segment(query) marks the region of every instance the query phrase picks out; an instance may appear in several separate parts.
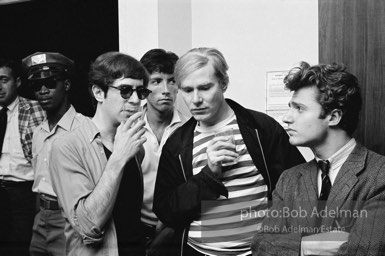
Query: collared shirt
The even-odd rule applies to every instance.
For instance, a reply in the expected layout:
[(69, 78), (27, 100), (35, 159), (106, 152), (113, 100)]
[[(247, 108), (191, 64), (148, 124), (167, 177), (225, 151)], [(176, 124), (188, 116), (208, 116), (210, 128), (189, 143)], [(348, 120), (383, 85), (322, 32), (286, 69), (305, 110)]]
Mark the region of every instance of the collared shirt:
[[(84, 200), (91, 194), (97, 185), (104, 171), (107, 161), (102, 142), (99, 130), (90, 118), (84, 117), (79, 127), (71, 132), (57, 138), (52, 143), (50, 159), (51, 176), (53, 188), (58, 197), (58, 201), (62, 208), (66, 219), (65, 230), (67, 255), (97, 256), (101, 255), (118, 256), (118, 246), (115, 226), (112, 217), (101, 227), (97, 225), (98, 221), (96, 216), (84, 206)], [(142, 191), (137, 191), (138, 195), (134, 194), (129, 196), (137, 197), (136, 196), (142, 197)], [(133, 171), (140, 171), (138, 165), (138, 169)], [(131, 203), (127, 201), (127, 206)], [(142, 182), (134, 180), (133, 182)]]
[(141, 220), (145, 223), (151, 225), (157, 225), (157, 219), (156, 215), (152, 211), (154, 191), (157, 172), (160, 156), (164, 145), (171, 134), (187, 120), (176, 108), (174, 108), (173, 116), (171, 122), (165, 129), (162, 137), (160, 143), (159, 143), (155, 134), (150, 126), (146, 114), (145, 119), (145, 135), (148, 140), (144, 143), (145, 155), (141, 165), (143, 174), (144, 190), (142, 211), (141, 209), (142, 216)]
[(0, 158), (0, 179), (15, 181), (29, 181), (33, 180), (33, 170), (31, 165), (25, 157), (21, 143), (21, 140), (19, 130), (19, 107), (20, 101), (18, 96), (12, 103), (7, 106), (7, 126), (4, 139), (2, 150), (2, 154)]
[[(332, 185), (333, 185), (336, 178), (340, 169), (347, 159), (357, 144), (355, 139), (353, 138), (330, 157), (327, 159), (330, 163), (329, 177)], [(322, 186), (322, 178), (321, 176), (322, 172), (319, 168), (317, 176), (318, 194), (319, 195), (320, 195)], [(316, 161), (322, 160), (321, 158), (315, 157)]]
[(50, 175), (49, 160), (49, 156), (51, 151), (52, 143), (54, 139), (59, 137), (66, 133), (71, 131), (79, 126), (81, 119), (81, 114), (77, 113), (73, 106), (72, 105), (62, 117), (53, 129), (50, 131), (49, 127), (48, 120), (46, 120), (41, 124), (36, 129), (33, 136), (32, 151), (33, 157), (32, 161), (32, 165), (34, 170), (34, 183), (32, 189), (34, 192), (47, 194), (56, 197), (55, 191), (53, 191), (51, 179)]

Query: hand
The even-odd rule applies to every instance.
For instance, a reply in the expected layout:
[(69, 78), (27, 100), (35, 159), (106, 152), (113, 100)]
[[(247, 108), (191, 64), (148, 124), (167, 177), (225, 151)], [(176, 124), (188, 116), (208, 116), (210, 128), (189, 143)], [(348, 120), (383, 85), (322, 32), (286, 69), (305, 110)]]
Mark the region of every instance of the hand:
[(114, 156), (120, 158), (124, 163), (124, 164), (134, 157), (141, 149), (143, 144), (147, 139), (143, 136), (145, 132), (144, 125), (145, 125), (145, 121), (139, 119), (141, 115), (141, 111), (131, 116), (128, 120), (124, 121), (118, 126), (114, 141), (113, 152)]
[(212, 139), (208, 145), (206, 152), (207, 153), (208, 165), (211, 171), (219, 177), (222, 173), (222, 161), (231, 162), (236, 160), (240, 155), (234, 151), (236, 151), (236, 145), (230, 141), (230, 139), (226, 136), (219, 136)]

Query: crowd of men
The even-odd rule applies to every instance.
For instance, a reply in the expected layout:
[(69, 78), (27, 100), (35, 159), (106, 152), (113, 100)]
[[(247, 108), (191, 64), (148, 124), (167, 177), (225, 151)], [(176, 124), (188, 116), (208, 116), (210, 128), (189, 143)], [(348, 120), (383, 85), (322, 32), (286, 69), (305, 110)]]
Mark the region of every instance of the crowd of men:
[[(283, 118), (287, 129), (266, 114), (245, 108), (239, 103), (224, 97), (230, 83), (226, 58), (216, 48), (193, 48), (179, 58), (175, 53), (159, 49), (150, 50), (139, 60), (121, 52), (107, 52), (97, 57), (89, 67), (88, 84), (95, 108), (94, 117), (88, 117), (76, 112), (69, 98), (76, 63), (61, 53), (38, 52), (23, 58), (20, 65), (16, 60), (0, 59), (0, 255), (210, 255), (385, 255), (385, 157), (370, 151), (353, 138), (362, 105), (362, 98), (357, 78), (338, 63), (312, 65), (304, 62), (290, 70), (284, 81), (286, 88), (293, 92), (288, 111)], [(18, 89), (22, 84), (22, 71), (27, 77), (25, 85), (34, 92), (34, 100), (18, 96)], [(190, 112), (187, 116), (174, 106), (179, 92)], [(310, 147), (315, 158), (306, 162), (296, 146)]]

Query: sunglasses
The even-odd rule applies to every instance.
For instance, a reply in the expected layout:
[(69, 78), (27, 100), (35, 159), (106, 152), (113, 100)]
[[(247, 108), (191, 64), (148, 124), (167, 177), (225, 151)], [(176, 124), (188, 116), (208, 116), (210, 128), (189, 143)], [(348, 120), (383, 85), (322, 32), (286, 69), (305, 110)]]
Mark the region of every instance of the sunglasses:
[(57, 85), (57, 81), (61, 79), (44, 79), (42, 80), (30, 81), (29, 84), (30, 87), (36, 92), (40, 91), (43, 85), (48, 89), (55, 89)]
[(132, 86), (125, 85), (123, 86), (116, 87), (109, 85), (108, 86), (108, 87), (116, 89), (120, 91), (120, 94), (123, 99), (129, 99), (133, 93), (135, 91), (136, 91), (139, 99), (142, 100), (146, 99), (148, 96), (152, 91), (142, 86), (138, 87), (135, 89), (134, 90)]

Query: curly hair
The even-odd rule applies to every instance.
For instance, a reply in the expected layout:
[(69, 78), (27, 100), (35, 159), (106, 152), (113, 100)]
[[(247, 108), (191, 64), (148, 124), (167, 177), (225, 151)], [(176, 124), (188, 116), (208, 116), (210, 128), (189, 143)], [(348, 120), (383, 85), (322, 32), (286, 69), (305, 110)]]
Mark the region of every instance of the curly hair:
[(291, 69), (288, 74), (284, 79), (285, 86), (291, 91), (296, 91), (304, 87), (315, 86), (319, 89), (318, 100), (322, 107), (320, 118), (324, 118), (335, 109), (341, 110), (342, 114), (341, 120), (338, 124), (340, 128), (344, 130), (351, 136), (357, 127), (359, 118), (359, 113), (362, 107), (362, 100), (360, 87), (359, 87), (357, 78), (352, 74), (344, 70), (347, 68), (344, 65), (335, 63), (331, 64), (322, 64), (311, 66), (305, 62), (301, 62), (299, 67)]

